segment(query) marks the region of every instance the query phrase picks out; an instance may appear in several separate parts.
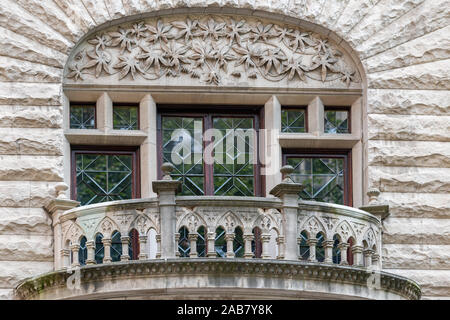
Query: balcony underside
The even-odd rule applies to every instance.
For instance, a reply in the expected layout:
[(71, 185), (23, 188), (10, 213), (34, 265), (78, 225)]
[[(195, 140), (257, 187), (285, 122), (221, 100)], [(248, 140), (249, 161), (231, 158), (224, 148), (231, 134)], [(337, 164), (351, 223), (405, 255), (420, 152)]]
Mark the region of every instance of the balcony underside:
[[(25, 281), (17, 287), (15, 293), (17, 299), (228, 299), (420, 299), (420, 287), (412, 281), (395, 275), (383, 272), (374, 274), (364, 268), (293, 261), (266, 260), (256, 259), (184, 258), (180, 259), (133, 261), (84, 266), (79, 269), (79, 289), (77, 289), (76, 274), (63, 270), (42, 275)], [(379, 285), (369, 285), (379, 275)]]

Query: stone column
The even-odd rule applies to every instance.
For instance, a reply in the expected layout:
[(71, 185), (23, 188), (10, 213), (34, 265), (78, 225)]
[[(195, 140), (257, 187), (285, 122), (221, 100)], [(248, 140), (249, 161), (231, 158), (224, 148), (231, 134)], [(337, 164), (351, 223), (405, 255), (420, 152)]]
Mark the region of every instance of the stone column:
[(68, 190), (68, 186), (64, 183), (58, 183), (55, 187), (56, 198), (51, 201), (45, 208), (50, 215), (52, 220), (52, 224), (54, 232), (54, 270), (58, 270), (65, 267), (68, 267), (70, 263), (66, 263), (64, 260), (65, 255), (61, 254), (64, 249), (63, 237), (61, 223), (60, 218), (62, 214), (66, 211), (77, 207), (80, 203), (76, 201), (69, 200), (66, 195), (66, 191)]
[(235, 254), (233, 248), (233, 242), (235, 237), (234, 233), (226, 233), (225, 235), (225, 239), (227, 243), (227, 250), (226, 257), (229, 258), (234, 258), (235, 256)]
[(188, 236), (188, 237), (190, 244), (190, 252), (189, 257), (193, 258), (197, 258), (198, 257), (196, 245), (197, 245), (198, 235), (199, 234), (191, 233)]
[(178, 249), (178, 245), (180, 238), (180, 233), (175, 233), (175, 255), (177, 258), (180, 257), (180, 253)]
[(156, 259), (160, 259), (161, 257), (161, 236), (162, 235), (158, 234), (154, 237), (156, 238), (157, 247), (157, 251), (155, 257)]
[(70, 262), (70, 249), (61, 249), (60, 252), (61, 261), (60, 259), (61, 265), (57, 268), (59, 269), (63, 269), (70, 267), (71, 263)]
[(245, 233), (243, 237), (244, 239), (244, 258), (249, 259), (253, 258), (254, 255), (252, 251), (251, 244), (254, 238), (254, 235), (250, 233), (246, 234)]
[(261, 258), (264, 259), (270, 259), (269, 250), (269, 246), (270, 238), (271, 238), (270, 234), (263, 234), (261, 235), (262, 245), (262, 253)]
[(300, 184), (294, 183), (290, 175), (294, 170), (292, 166), (284, 166), (279, 171), (285, 176), (284, 180), (273, 188), (269, 193), (279, 198), (283, 201), (282, 208), (283, 226), (285, 238), (285, 259), (290, 260), (298, 260), (297, 229), (298, 202), (299, 194), (304, 187)]
[(72, 252), (73, 259), (72, 261), (72, 265), (70, 266), (75, 267), (80, 266), (79, 261), (79, 253), (80, 245), (78, 244), (72, 244), (70, 248)]
[(172, 180), (170, 173), (174, 170), (174, 166), (169, 163), (165, 163), (160, 167), (164, 175), (162, 180), (154, 181), (152, 182), (153, 191), (158, 194), (159, 201), (161, 233), (161, 258), (176, 258), (177, 244), (175, 241), (176, 225), (176, 206), (175, 197), (176, 193), (181, 187), (181, 181)]
[(144, 235), (140, 235), (139, 238), (139, 242), (140, 252), (138, 258), (140, 260), (145, 260), (149, 257), (148, 256), (146, 252), (146, 246), (148, 237)]
[(318, 242), (319, 241), (315, 238), (313, 238), (308, 240), (307, 241), (308, 246), (309, 244), (310, 254), (308, 260), (308, 261), (312, 262), (316, 262), (316, 246)]
[(89, 265), (95, 264), (95, 241), (91, 240), (86, 242), (87, 252), (87, 257), (86, 264)]
[(122, 260), (120, 261), (126, 261), (130, 260), (129, 252), (129, 248), (130, 238), (129, 236), (121, 236), (122, 248), (122, 254), (120, 259)]
[(108, 263), (112, 262), (111, 255), (111, 246), (112, 240), (109, 238), (103, 238), (102, 241), (104, 248), (104, 254), (103, 263)]
[(356, 245), (352, 247), (352, 251), (354, 260), (354, 265), (357, 266), (362, 266), (363, 264), (362, 256), (363, 248), (362, 246), (356, 246)]
[(375, 253), (372, 256), (372, 264), (377, 270), (381, 269), (380, 262), (380, 258), (379, 254)]
[(323, 242), (323, 244), (325, 252), (325, 258), (324, 262), (330, 264), (334, 263), (333, 262), (332, 257), (332, 253), (334, 242), (333, 240), (327, 240)]
[(285, 245), (284, 247), (285, 241), (285, 237), (283, 236), (278, 236), (276, 239), (277, 244), (278, 248), (278, 252), (277, 259), (284, 259)]
[(363, 251), (364, 257), (364, 265), (365, 267), (369, 267), (372, 266), (372, 259), (373, 251), (371, 249), (367, 249)]
[(349, 244), (347, 243), (341, 243), (337, 245), (340, 250), (341, 256), (341, 260), (340, 264), (343, 265), (348, 265), (347, 256), (347, 250), (349, 246)]
[(210, 258), (214, 258), (216, 257), (215, 246), (215, 232), (208, 232), (207, 235), (208, 246), (207, 247), (207, 257)]

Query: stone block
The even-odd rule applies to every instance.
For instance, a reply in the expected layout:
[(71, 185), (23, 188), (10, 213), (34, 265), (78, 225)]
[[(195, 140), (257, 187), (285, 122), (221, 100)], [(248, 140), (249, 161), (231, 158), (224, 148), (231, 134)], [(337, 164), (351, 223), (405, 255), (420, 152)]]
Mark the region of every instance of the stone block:
[(60, 156), (41, 156), (5, 155), (0, 155), (0, 180), (5, 181), (63, 181), (63, 158)]
[(26, 155), (61, 155), (63, 147), (63, 135), (62, 130), (56, 129), (18, 128), (0, 128), (0, 154), (19, 155), (19, 154)]

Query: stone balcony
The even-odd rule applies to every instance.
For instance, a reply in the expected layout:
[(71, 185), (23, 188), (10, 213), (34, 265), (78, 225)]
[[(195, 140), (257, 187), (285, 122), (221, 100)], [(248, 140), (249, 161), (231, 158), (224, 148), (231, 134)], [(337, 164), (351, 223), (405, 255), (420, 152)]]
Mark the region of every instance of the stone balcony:
[[(302, 186), (292, 182), (288, 176), (271, 191), (272, 198), (251, 197), (175, 196), (180, 184), (167, 174), (162, 180), (153, 182), (153, 188), (158, 194), (158, 198), (118, 201), (75, 207), (77, 203), (63, 197), (64, 187), (59, 190), (60, 196), (47, 207), (52, 214), (54, 230), (55, 271), (21, 282), (14, 291), (17, 299), (84, 299), (133, 298), (137, 299), (174, 298), (194, 299), (207, 298), (275, 298), (312, 299), (321, 298), (344, 299), (419, 299), (421, 294), (419, 286), (411, 280), (381, 271), (382, 262), (381, 219), (366, 211), (341, 205), (299, 200), (297, 195)], [(380, 211), (380, 206), (373, 207)]]

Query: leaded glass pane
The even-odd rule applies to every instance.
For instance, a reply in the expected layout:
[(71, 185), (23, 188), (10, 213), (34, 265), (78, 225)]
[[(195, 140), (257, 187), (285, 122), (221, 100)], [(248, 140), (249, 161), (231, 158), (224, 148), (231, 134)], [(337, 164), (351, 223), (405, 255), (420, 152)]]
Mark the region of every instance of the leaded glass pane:
[(225, 231), (223, 228), (219, 227), (216, 229), (215, 246), (215, 250), (218, 258), (219, 257), (225, 257), (226, 255), (227, 249), (227, 245), (225, 237)]
[(307, 245), (308, 237), (305, 231), (302, 231), (300, 235), (300, 241), (299, 245), (300, 251), (300, 256), (302, 260), (306, 260), (309, 258), (310, 254), (310, 248), (308, 244)]
[(205, 233), (205, 229), (202, 225), (201, 227), (199, 227), (197, 232), (198, 236), (196, 244), (198, 257), (205, 257), (206, 255), (206, 244)]
[(333, 246), (332, 253), (332, 257), (333, 263), (338, 264), (341, 262), (341, 253), (339, 248), (338, 247), (339, 243), (340, 243), (339, 239), (336, 234), (333, 238), (334, 241)]
[(122, 253), (122, 247), (121, 234), (117, 231), (116, 231), (112, 234), (111, 241), (111, 245), (110, 250), (111, 258), (113, 262), (120, 261), (120, 260)]
[(96, 108), (95, 105), (70, 105), (70, 129), (95, 129), (95, 112)]
[(233, 242), (233, 250), (236, 258), (237, 257), (243, 257), (244, 255), (244, 247), (243, 232), (241, 228), (237, 227), (235, 230), (235, 236)]
[(254, 170), (253, 161), (255, 146), (255, 136), (253, 118), (235, 118), (215, 117), (213, 120), (213, 128), (217, 130), (220, 134), (214, 141), (214, 194), (228, 196), (254, 196)]
[(190, 249), (190, 243), (188, 237), (189, 233), (186, 227), (183, 227), (179, 229), (179, 233), (178, 250), (181, 258), (182, 257), (189, 257)]
[(281, 131), (284, 132), (298, 133), (302, 133), (306, 131), (305, 126), (305, 109), (290, 109), (286, 108), (281, 110)]
[(97, 264), (101, 264), (103, 262), (104, 254), (104, 246), (102, 241), (103, 237), (103, 235), (102, 234), (98, 234), (96, 235), (95, 246), (95, 260)]
[(86, 237), (83, 236), (80, 241), (79, 256), (79, 264), (82, 266), (86, 264), (87, 256), (87, 249), (86, 244), (87, 240)]
[(324, 237), (322, 233), (318, 233), (316, 236), (316, 238), (318, 241), (316, 245), (316, 258), (318, 262), (323, 262), (325, 259), (325, 250), (323, 245)]
[(350, 132), (349, 127), (348, 116), (349, 118), (349, 112), (347, 111), (332, 111), (334, 110), (328, 111), (326, 110), (324, 113), (324, 132), (327, 133), (348, 133)]
[(85, 205), (108, 201), (128, 199), (132, 199), (132, 155), (116, 155), (94, 154), (76, 154), (76, 169), (77, 191), (77, 201), (81, 201), (81, 205)]
[(295, 182), (303, 184), (304, 188), (300, 195), (301, 198), (307, 200), (313, 200), (340, 204), (344, 204), (344, 158), (308, 158), (288, 158), (286, 163), (294, 167), (294, 173), (291, 175)]
[(171, 117), (167, 116), (162, 118), (162, 142), (163, 162), (170, 162), (176, 167), (171, 175), (174, 179), (182, 181), (182, 190), (181, 195), (204, 195), (204, 181), (203, 158), (203, 142), (202, 138), (203, 130), (203, 122), (202, 118), (176, 117)]
[(138, 106), (113, 106), (113, 129), (118, 130), (139, 130), (138, 119)]

